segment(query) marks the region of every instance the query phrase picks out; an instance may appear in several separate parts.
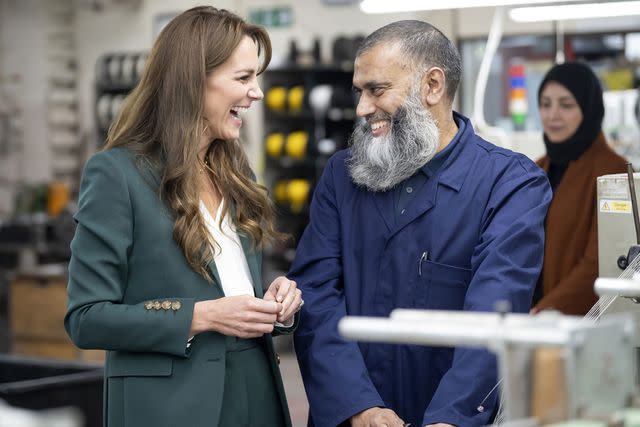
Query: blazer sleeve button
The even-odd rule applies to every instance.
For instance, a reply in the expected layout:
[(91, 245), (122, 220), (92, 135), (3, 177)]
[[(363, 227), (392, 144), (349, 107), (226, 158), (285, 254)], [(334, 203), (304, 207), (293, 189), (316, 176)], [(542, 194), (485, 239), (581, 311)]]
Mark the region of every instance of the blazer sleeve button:
[(181, 302), (179, 301), (173, 301), (171, 304), (171, 309), (175, 311), (179, 310), (181, 307)]
[(171, 309), (172, 304), (171, 301), (166, 300), (161, 303), (161, 306), (163, 310), (167, 310)]
[(152, 310), (154, 307), (154, 305), (152, 301), (148, 301), (144, 303), (144, 308), (147, 310)]
[(160, 301), (157, 301), (157, 300), (153, 302), (153, 307), (155, 310), (159, 310), (161, 309), (161, 305)]

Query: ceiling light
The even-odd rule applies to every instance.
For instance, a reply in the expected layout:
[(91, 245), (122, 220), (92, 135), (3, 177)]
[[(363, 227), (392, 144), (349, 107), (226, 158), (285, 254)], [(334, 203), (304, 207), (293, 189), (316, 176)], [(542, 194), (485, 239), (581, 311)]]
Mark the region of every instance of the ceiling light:
[[(401, 12), (432, 10), (455, 9), (461, 8), (480, 7), (510, 6), (528, 4), (535, 4), (552, 3), (557, 0), (450, 0), (446, 1), (420, 0), (363, 0), (360, 4), (360, 9), (364, 12), (370, 14), (375, 14)], [(573, 2), (581, 0), (563, 0), (566, 2)]]
[(515, 21), (520, 22), (554, 21), (580, 19), (614, 17), (640, 15), (640, 1), (621, 1), (617, 2), (604, 2), (583, 4), (527, 7), (514, 8), (509, 11), (510, 18)]

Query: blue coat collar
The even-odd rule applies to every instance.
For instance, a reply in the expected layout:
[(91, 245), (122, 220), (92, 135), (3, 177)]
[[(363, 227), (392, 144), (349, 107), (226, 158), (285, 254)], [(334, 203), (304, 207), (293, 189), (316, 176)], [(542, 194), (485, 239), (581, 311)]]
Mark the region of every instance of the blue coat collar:
[(454, 112), (454, 118), (465, 121), (465, 128), (453, 151), (439, 170), (419, 191), (412, 202), (407, 208), (401, 220), (396, 222), (394, 208), (393, 191), (389, 191), (377, 193), (369, 192), (369, 194), (392, 234), (396, 233), (435, 206), (437, 198), (437, 186), (442, 185), (459, 192), (468, 174), (469, 168), (465, 166), (472, 161), (473, 151), (465, 149), (475, 136), (472, 126), (468, 118)]
[(459, 192), (467, 176), (468, 168), (464, 167), (448, 167), (459, 160), (464, 164), (468, 162), (472, 161), (472, 154), (470, 150), (465, 149), (470, 140), (476, 136), (472, 124), (468, 118), (454, 111), (453, 114), (456, 121), (462, 120), (465, 124), (465, 127), (459, 141), (455, 146), (453, 151), (442, 166), (441, 173), (436, 175), (439, 179), (439, 183)]

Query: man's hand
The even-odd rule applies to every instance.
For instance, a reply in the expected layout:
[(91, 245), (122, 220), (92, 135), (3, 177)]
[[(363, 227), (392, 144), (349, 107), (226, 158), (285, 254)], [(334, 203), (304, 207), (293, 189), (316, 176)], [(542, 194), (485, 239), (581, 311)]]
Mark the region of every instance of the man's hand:
[(404, 421), (398, 417), (398, 415), (392, 410), (385, 408), (374, 407), (365, 410), (351, 417), (351, 427), (404, 427), (405, 425)]

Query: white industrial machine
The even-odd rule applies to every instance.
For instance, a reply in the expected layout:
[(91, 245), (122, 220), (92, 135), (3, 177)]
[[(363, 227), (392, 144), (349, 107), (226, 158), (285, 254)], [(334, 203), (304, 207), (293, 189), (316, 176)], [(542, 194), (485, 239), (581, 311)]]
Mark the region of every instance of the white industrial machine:
[(597, 183), (598, 236), (599, 277), (618, 277), (629, 264), (629, 249), (640, 244), (640, 228), (636, 226), (635, 216), (633, 207), (634, 201), (640, 197), (640, 173), (615, 174), (598, 177)]
[[(637, 221), (633, 206), (638, 197), (638, 189), (640, 189), (640, 173), (632, 174), (628, 173), (600, 176), (597, 181), (598, 241), (599, 277), (604, 278), (615, 278), (620, 276), (629, 278), (640, 270), (639, 266), (629, 266), (638, 254), (640, 250), (640, 226), (636, 225)], [(623, 312), (633, 313), (636, 319), (636, 324), (640, 326), (640, 308), (632, 298), (615, 298), (608, 302), (606, 309), (605, 316)], [(640, 347), (640, 334), (637, 334), (635, 341), (636, 347)]]
[[(618, 411), (630, 405), (636, 388), (633, 376), (635, 359), (632, 350), (634, 324), (629, 316), (610, 317), (599, 322), (586, 321), (579, 317), (550, 312), (538, 315), (458, 312), (398, 309), (392, 312), (390, 318), (368, 317), (344, 317), (338, 326), (342, 335), (353, 340), (426, 345), (480, 347), (489, 349), (497, 355), (505, 423), (517, 423), (522, 426), (535, 426), (572, 419), (604, 420), (608, 423), (619, 416)], [(478, 410), (483, 410), (480, 401)]]

